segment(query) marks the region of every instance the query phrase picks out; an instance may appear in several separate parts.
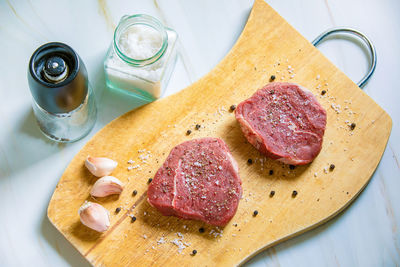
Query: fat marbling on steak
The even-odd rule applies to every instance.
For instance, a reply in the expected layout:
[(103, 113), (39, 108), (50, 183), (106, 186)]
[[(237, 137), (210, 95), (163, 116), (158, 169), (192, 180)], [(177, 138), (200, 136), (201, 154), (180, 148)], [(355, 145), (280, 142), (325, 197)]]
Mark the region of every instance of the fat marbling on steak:
[(241, 181), (238, 172), (238, 166), (231, 154), (226, 144), (220, 139), (207, 137), (188, 141), (182, 143), (173, 148), (166, 160), (156, 174), (148, 189), (148, 202), (157, 209), (164, 215), (171, 215), (186, 219), (191, 219), (203, 221), (211, 225), (222, 226), (226, 225), (235, 214), (238, 207), (239, 200), (242, 192)]
[(271, 83), (260, 89), (252, 96), (238, 105), (235, 111), (235, 115), (247, 140), (262, 153), (271, 158), (276, 159), (287, 164), (302, 165), (309, 163), (318, 155), (321, 149), (327, 118), (325, 109), (321, 106), (314, 95), (309, 91), (294, 83), (276, 83)]

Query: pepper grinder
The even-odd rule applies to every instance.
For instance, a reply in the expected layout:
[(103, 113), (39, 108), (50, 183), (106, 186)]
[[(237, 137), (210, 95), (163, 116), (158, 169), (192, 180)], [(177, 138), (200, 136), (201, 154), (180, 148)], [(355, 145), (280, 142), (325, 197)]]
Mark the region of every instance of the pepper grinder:
[(96, 109), (94, 93), (88, 82), (87, 70), (82, 60), (76, 52), (69, 46), (65, 44), (57, 42), (53, 42), (42, 45), (35, 51), (31, 57), (28, 68), (28, 81), (33, 100), (33, 108), (36, 119), (40, 129), (44, 135), (53, 140), (59, 142), (73, 142), (82, 138), (88, 134), (93, 127), (96, 119)]

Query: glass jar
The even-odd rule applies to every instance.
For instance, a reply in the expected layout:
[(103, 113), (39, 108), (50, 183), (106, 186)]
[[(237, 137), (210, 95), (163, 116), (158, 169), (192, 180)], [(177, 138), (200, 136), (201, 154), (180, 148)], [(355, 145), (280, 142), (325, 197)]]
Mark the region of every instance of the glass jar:
[(139, 14), (138, 15), (126, 16), (122, 17), (114, 33), (114, 39), (108, 51), (104, 64), (106, 83), (109, 88), (116, 90), (121, 90), (146, 101), (152, 101), (160, 97), (165, 90), (175, 65), (177, 55), (176, 51), (177, 33), (173, 30), (162, 25), (162, 23), (153, 17), (147, 15)]

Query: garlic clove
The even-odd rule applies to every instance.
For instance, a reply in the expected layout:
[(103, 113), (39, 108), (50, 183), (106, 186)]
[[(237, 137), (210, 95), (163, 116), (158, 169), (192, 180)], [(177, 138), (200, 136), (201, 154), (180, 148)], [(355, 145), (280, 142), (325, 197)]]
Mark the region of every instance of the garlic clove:
[(116, 178), (112, 176), (104, 176), (96, 181), (92, 188), (90, 194), (95, 197), (103, 197), (108, 196), (114, 194), (120, 194), (123, 190), (124, 185), (121, 181)]
[(85, 201), (85, 202), (80, 208), (78, 212), (79, 213), (81, 222), (86, 226), (96, 231), (100, 232), (104, 232), (109, 228), (110, 224), (109, 213), (104, 207), (99, 204), (87, 201)]
[(111, 174), (113, 170), (117, 167), (118, 163), (116, 161), (103, 157), (94, 157), (88, 156), (85, 162), (85, 165), (90, 172), (94, 175), (98, 177), (106, 176), (107, 175)]

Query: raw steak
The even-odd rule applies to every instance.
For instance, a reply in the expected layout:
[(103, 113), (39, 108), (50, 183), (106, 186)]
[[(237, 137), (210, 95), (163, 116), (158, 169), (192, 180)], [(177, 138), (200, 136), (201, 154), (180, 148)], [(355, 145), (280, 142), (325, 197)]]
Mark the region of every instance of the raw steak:
[(253, 96), (239, 104), (236, 109), (235, 115), (247, 140), (262, 153), (271, 158), (276, 159), (287, 164), (302, 165), (309, 163), (319, 154), (322, 146), (323, 137), (326, 125), (326, 112), (312, 93), (296, 84), (290, 83), (270, 83), (256, 92)]
[(203, 221), (212, 225), (221, 226), (226, 225), (235, 214), (238, 206), (242, 191), (241, 186), (241, 181), (238, 174), (238, 166), (231, 154), (227, 146), (221, 139), (215, 138), (202, 138), (188, 141), (182, 143), (173, 148), (166, 160), (156, 174), (148, 189), (148, 202), (157, 209), (164, 215), (171, 215), (186, 219), (193, 219)]

